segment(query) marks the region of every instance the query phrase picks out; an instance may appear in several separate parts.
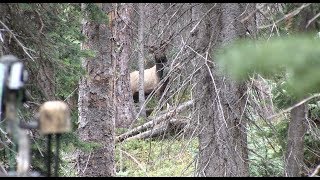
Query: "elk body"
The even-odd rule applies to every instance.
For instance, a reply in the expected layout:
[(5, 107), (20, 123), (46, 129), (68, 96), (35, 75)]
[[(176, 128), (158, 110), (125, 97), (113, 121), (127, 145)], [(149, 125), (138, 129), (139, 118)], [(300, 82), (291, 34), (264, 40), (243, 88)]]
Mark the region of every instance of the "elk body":
[[(164, 77), (163, 73), (164, 69), (164, 63), (168, 61), (167, 60), (165, 56), (160, 58), (156, 58), (156, 64), (152, 67), (148, 69), (144, 70), (144, 91), (146, 98), (153, 90), (158, 89), (156, 92), (157, 97), (160, 97), (164, 90), (168, 82), (168, 78), (164, 83), (162, 83), (160, 88), (159, 89), (159, 84), (160, 82)], [(132, 91), (132, 95), (135, 103), (139, 102), (139, 71), (135, 71), (130, 73), (130, 86)]]

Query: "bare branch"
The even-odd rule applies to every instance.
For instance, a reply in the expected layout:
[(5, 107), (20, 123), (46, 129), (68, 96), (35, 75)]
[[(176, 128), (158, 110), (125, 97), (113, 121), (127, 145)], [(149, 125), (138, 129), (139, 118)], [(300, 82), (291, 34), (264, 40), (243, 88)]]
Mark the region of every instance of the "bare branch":
[(33, 57), (29, 54), (27, 50), (32, 50), (28, 48), (27, 48), (20, 42), (12, 31), (0, 20), (0, 22), (2, 25), (13, 37), (22, 48), (23, 50), (31, 60), (35, 61)]
[(297, 13), (298, 15), (300, 11), (306, 7), (307, 7), (312, 3), (307, 3), (309, 4), (304, 4), (298, 8), (282, 17), (282, 18), (279, 19), (275, 22), (271, 24), (263, 26), (257, 27), (259, 29), (269, 28), (269, 27), (273, 26), (278, 23), (284, 20), (292, 17), (297, 15)]
[(262, 11), (260, 10), (267, 4), (265, 3), (263, 4), (259, 7), (255, 7), (257, 8), (244, 18), (239, 21), (242, 23), (243, 23), (249, 19), (251, 17), (258, 11)]
[(130, 140), (139, 139), (145, 139), (154, 137), (158, 136), (163, 133), (167, 131), (168, 129), (168, 125), (170, 124), (174, 124), (174, 126), (181, 126), (179, 127), (184, 128), (187, 124), (187, 122), (183, 119), (177, 120), (179, 119), (171, 119), (171, 120), (167, 122), (163, 122), (163, 124), (156, 126), (152, 129), (141, 133), (133, 136), (126, 139), (125, 139), (126, 141)]
[(316, 19), (320, 16), (320, 13), (318, 13), (318, 14), (313, 17), (313, 18), (309, 20), (306, 26), (306, 28)]
[(319, 173), (320, 169), (320, 164), (319, 164), (314, 171), (309, 177), (314, 177)]
[(128, 137), (143, 131), (146, 129), (156, 125), (165, 120), (167, 120), (167, 119), (175, 114), (180, 112), (184, 110), (192, 105), (193, 105), (193, 100), (189, 100), (191, 101), (188, 101), (178, 107), (175, 108), (171, 110), (166, 113), (154, 118), (153, 120), (149, 121), (146, 123), (133, 129), (130, 131), (120, 135), (116, 137), (116, 142), (120, 142), (127, 138), (129, 138)]
[(277, 117), (282, 114), (288, 112), (297, 107), (303, 104), (304, 103), (305, 103), (310, 100), (317, 97), (320, 97), (320, 93), (316, 93), (318, 94), (315, 94), (307, 98), (306, 98), (299, 102), (295, 104), (295, 105), (288, 108), (274, 115), (268, 117), (267, 120), (270, 120), (276, 117)]

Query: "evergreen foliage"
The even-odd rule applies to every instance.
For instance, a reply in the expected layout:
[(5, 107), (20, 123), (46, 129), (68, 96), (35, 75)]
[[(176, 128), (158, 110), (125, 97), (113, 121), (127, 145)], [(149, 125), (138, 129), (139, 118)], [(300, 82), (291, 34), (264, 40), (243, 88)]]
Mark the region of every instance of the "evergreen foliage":
[[(77, 103), (77, 89), (80, 78), (85, 73), (81, 64), (82, 59), (93, 54), (91, 51), (81, 50), (80, 44), (86, 39), (81, 31), (82, 27), (81, 22), (83, 15), (80, 4), (66, 3), (7, 3), (2, 5), (7, 11), (3, 22), (12, 32), (20, 42), (20, 44), (12, 39), (11, 35), (5, 31), (2, 35), (4, 42), (4, 54), (13, 54), (23, 60), (29, 73), (29, 79), (25, 87), (31, 94), (32, 99), (27, 99), (32, 103), (29, 109), (21, 107), (19, 117), (28, 122), (34, 120), (34, 115), (38, 108), (43, 102), (49, 100), (44, 98), (44, 91), (39, 85), (38, 77), (45, 74), (38, 74), (40, 69), (53, 72), (53, 76), (46, 74), (48, 81), (52, 82), (52, 88), (55, 93), (53, 98), (56, 100), (64, 100), (71, 99), (71, 103)], [(45, 137), (41, 136), (35, 131), (32, 136), (32, 169), (45, 174), (46, 168), (45, 164), (47, 159), (45, 157), (46, 147)], [(81, 142), (75, 132), (62, 135), (61, 146), (62, 151), (69, 150), (68, 146), (74, 146), (86, 151), (91, 150), (99, 145)], [(101, 12), (93, 8), (96, 5), (89, 5), (86, 11), (92, 18), (101, 19)], [(77, 127), (78, 116), (77, 107), (69, 106), (71, 110), (73, 129), (74, 131)], [(26, 49), (22, 50), (21, 43)], [(5, 157), (2, 157), (5, 164), (6, 162)], [(31, 57), (26, 54), (27, 51)]]
[(281, 84), (282, 88), (283, 89), (292, 96), (299, 98), (303, 97), (310, 93), (318, 92), (320, 85), (320, 81), (319, 77), (320, 73), (318, 70), (320, 67), (320, 59), (318, 58), (320, 55), (320, 46), (319, 39), (305, 35), (306, 36), (301, 36), (278, 38), (271, 39), (270, 41), (259, 41), (255, 42), (242, 40), (235, 43), (222, 50), (217, 57), (217, 59), (222, 69), (228, 73), (237, 80), (246, 80), (256, 72), (267, 78), (278, 80), (284, 77), (285, 83)]
[[(287, 108), (303, 98), (310, 94), (319, 92), (320, 84), (319, 75), (320, 62), (319, 58), (320, 52), (320, 46), (319, 39), (309, 35), (296, 35), (293, 37), (274, 38), (269, 41), (262, 41), (260, 40), (256, 42), (240, 40), (224, 49), (220, 50), (216, 58), (221, 69), (219, 73), (226, 73), (239, 82), (247, 80), (256, 73), (274, 81), (277, 85), (272, 89), (273, 101), (279, 109)], [(282, 176), (283, 163), (282, 160), (286, 143), (283, 139), (287, 139), (288, 123), (288, 119), (284, 118), (278, 123), (271, 123), (276, 125), (272, 128), (261, 124), (256, 127), (250, 127), (249, 136), (249, 148), (256, 150), (250, 153), (252, 160), (250, 167), (250, 173), (254, 176)], [(313, 167), (318, 164), (319, 157), (315, 154), (319, 153), (319, 138), (317, 138), (319, 130), (316, 124), (319, 117), (318, 99), (314, 99), (308, 102), (309, 109), (308, 120), (308, 130), (305, 136), (304, 163), (309, 167)], [(266, 139), (276, 139), (277, 142), (269, 143), (262, 143), (264, 147), (263, 149), (260, 142)], [(307, 175), (304, 169), (301, 175)], [(275, 165), (282, 168), (277, 170)], [(275, 161), (272, 163), (267, 163), (271, 160)], [(273, 147), (267, 144), (273, 144)]]

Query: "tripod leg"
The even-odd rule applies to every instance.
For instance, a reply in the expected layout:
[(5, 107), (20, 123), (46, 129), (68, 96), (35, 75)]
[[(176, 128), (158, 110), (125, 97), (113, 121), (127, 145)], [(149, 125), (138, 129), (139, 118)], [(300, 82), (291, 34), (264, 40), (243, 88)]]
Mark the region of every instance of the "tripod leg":
[(60, 134), (56, 134), (56, 143), (55, 158), (55, 177), (58, 177), (59, 161), (59, 157), (60, 141)]
[(48, 167), (47, 172), (47, 176), (50, 177), (51, 175), (51, 134), (48, 134), (47, 139), (47, 169)]

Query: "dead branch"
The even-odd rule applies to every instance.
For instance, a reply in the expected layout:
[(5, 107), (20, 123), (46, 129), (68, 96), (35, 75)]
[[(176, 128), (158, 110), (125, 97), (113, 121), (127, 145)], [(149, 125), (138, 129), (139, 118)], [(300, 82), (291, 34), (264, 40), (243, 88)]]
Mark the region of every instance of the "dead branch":
[(315, 168), (314, 172), (308, 177), (314, 177), (319, 173), (320, 169), (320, 164)]
[(123, 139), (127, 141), (129, 140), (138, 139), (144, 139), (158, 136), (162, 131), (163, 133), (166, 128), (167, 130), (167, 124), (164, 124), (155, 128), (141, 133), (134, 136), (130, 137), (126, 139)]
[(276, 24), (277, 24), (282, 21), (292, 17), (295, 16), (300, 13), (301, 10), (309, 6), (312, 3), (308, 3), (304, 4), (298, 8), (287, 14), (281, 18), (279, 19), (275, 22), (268, 25), (257, 27), (258, 29), (262, 29), (271, 27), (275, 25)]
[(167, 127), (181, 127), (178, 129), (182, 129), (187, 125), (187, 121), (186, 120), (182, 120), (172, 119), (168, 122), (164, 122), (160, 125), (159, 125), (152, 129), (141, 133), (134, 136), (132, 136), (126, 139), (123, 139), (126, 141), (136, 139), (145, 139), (149, 138), (156, 137), (164, 133), (169, 130), (171, 129)]
[(313, 17), (313, 18), (309, 20), (306, 26), (307, 29), (309, 25), (316, 19), (320, 16), (320, 13), (318, 13), (318, 14)]
[(253, 14), (254, 16), (256, 12), (261, 10), (265, 5), (268, 5), (265, 3), (263, 4), (259, 7), (256, 7), (256, 9), (250, 13), (248, 14), (250, 15), (248, 15), (244, 18), (239, 21), (242, 23), (243, 23), (253, 16)]
[(175, 108), (170, 110), (165, 113), (160, 115), (160, 116), (152, 118), (152, 120), (151, 120), (146, 123), (131, 130), (130, 131), (120, 135), (116, 137), (116, 142), (120, 142), (124, 140), (125, 139), (129, 138), (129, 137), (144, 131), (145, 130), (156, 125), (165, 120), (171, 117), (177, 113), (179, 113), (192, 105), (193, 105), (193, 100), (190, 100)]
[(21, 47), (25, 53), (31, 60), (35, 61), (33, 57), (28, 53), (28, 50), (34, 52), (35, 52), (35, 51), (31, 49), (26, 47), (20, 42), (16, 36), (9, 28), (10, 27), (5, 26), (7, 25), (1, 21), (0, 20), (1, 25), (11, 34), (9, 35), (12, 35), (14, 39), (15, 39), (19, 46), (21, 46)]
[(279, 116), (280, 115), (290, 111), (295, 108), (303, 104), (304, 103), (305, 103), (314, 98), (319, 97), (320, 97), (320, 93), (316, 93), (318, 94), (314, 94), (306, 98), (292, 106), (284, 110), (282, 110), (282, 111), (267, 118), (267, 120), (271, 120), (272, 119)]

